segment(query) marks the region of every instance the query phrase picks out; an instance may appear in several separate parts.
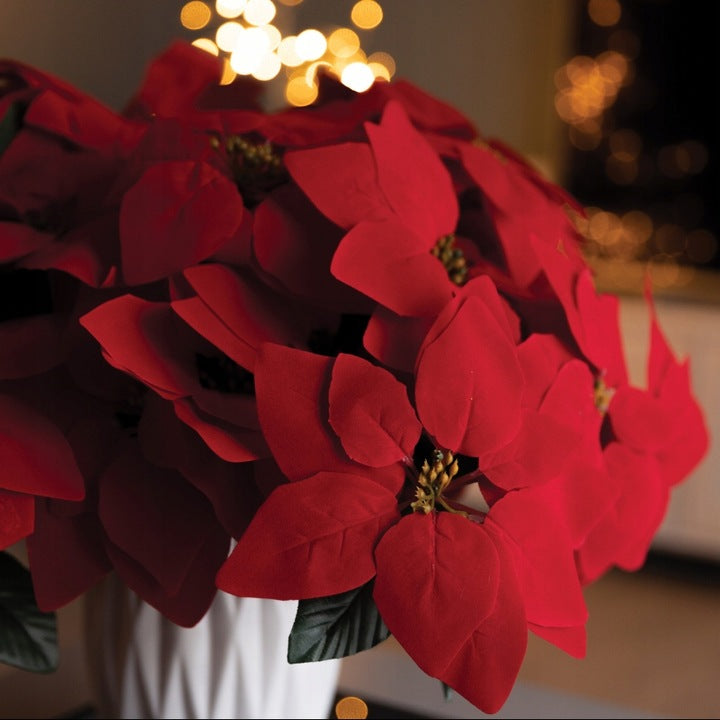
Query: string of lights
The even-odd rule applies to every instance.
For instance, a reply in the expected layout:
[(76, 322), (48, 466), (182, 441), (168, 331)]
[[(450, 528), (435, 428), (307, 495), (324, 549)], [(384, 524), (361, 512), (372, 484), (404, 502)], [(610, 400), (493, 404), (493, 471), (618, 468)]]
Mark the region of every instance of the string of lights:
[(284, 91), (287, 102), (294, 106), (307, 106), (314, 102), (318, 95), (317, 74), (320, 68), (337, 76), (342, 83), (356, 92), (366, 91), (378, 77), (388, 82), (395, 73), (395, 62), (389, 53), (375, 52), (369, 55), (363, 49), (360, 35), (375, 28), (383, 21), (383, 9), (377, 0), (359, 0), (350, 7), (349, 26), (341, 26), (326, 30), (306, 28), (295, 34), (284, 35), (274, 22), (283, 8), (299, 5), (303, 0), (278, 0), (279, 6), (271, 0), (218, 0), (212, 5), (201, 0), (192, 0), (184, 4), (180, 12), (180, 23), (188, 30), (204, 33), (192, 41), (194, 45), (224, 59), (223, 84), (229, 84), (238, 76), (251, 76), (260, 81), (270, 81), (284, 76), (285, 84)]

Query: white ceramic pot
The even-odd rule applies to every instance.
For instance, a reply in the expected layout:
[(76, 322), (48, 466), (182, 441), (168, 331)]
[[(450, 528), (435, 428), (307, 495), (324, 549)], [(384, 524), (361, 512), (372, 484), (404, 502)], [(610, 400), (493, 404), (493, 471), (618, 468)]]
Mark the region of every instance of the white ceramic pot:
[(338, 660), (292, 665), (287, 662), (287, 638), (295, 616), (297, 603), (236, 597), (219, 592), (206, 616), (193, 629), (182, 628), (169, 621), (124, 586), (116, 576), (112, 575), (86, 597), (86, 609), (89, 673), (95, 692), (99, 718), (329, 718), (340, 668)]

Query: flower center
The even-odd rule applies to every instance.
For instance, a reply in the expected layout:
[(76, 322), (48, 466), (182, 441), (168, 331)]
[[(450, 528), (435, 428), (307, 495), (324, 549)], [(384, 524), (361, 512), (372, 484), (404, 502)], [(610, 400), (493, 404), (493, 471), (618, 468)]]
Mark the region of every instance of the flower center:
[(286, 179), (285, 170), (280, 157), (269, 141), (254, 143), (239, 135), (230, 135), (222, 139), (216, 136), (211, 137), (211, 145), (225, 154), (235, 183), (242, 195), (247, 205), (251, 207), (259, 203), (263, 196)]
[(458, 510), (452, 507), (443, 496), (444, 491), (448, 488), (452, 480), (457, 474), (459, 470), (458, 462), (450, 451), (443, 452), (436, 449), (433, 454), (433, 464), (431, 465), (425, 460), (421, 468), (415, 493), (416, 500), (410, 504), (413, 512), (420, 512), (427, 514), (436, 509), (437, 504), (446, 510), (453, 513), (467, 515), (464, 511)]
[(440, 260), (448, 274), (451, 281), (457, 285), (463, 285), (467, 278), (467, 263), (463, 251), (455, 246), (456, 238), (454, 232), (440, 238), (431, 250), (431, 254)]
[(598, 376), (595, 380), (594, 387), (594, 401), (596, 407), (603, 416), (606, 413), (608, 409), (613, 396), (616, 390), (606, 385), (602, 376)]

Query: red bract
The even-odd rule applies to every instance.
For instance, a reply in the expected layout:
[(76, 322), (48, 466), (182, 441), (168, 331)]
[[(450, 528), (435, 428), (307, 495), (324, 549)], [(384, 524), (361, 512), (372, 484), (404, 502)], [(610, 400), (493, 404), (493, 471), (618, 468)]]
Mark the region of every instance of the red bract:
[[(387, 105), (380, 125), (365, 123), (369, 144), (351, 143), (286, 154), (285, 162), (293, 178), (314, 203), (330, 220), (349, 231), (341, 241), (332, 261), (331, 270), (335, 277), (401, 315), (433, 315), (452, 297), (454, 286), (442, 264), (430, 253), (440, 239), (454, 233), (458, 211), (457, 202), (449, 176), (437, 155), (411, 125), (400, 105), (394, 102)], [(411, 173), (404, 172), (403, 159), (412, 156), (416, 165)]]
[[(470, 518), (436, 511), (440, 506), (422, 505), (422, 482), (414, 495), (393, 496), (400, 486), (389, 486), (379, 472), (394, 468), (417, 479), (412, 459), (421, 429), (403, 387), (387, 372), (361, 359), (341, 354), (334, 360), (268, 344), (262, 348), (255, 371), (259, 414), (265, 437), (282, 468), (295, 482), (276, 490), (261, 508), (218, 576), (219, 588), (235, 593), (281, 598), (308, 598), (345, 592), (375, 578), (375, 601), (387, 626), (425, 671), (442, 679), (464, 685), (449, 668), (454, 657), (466, 647), (474, 647), (487, 632), (490, 637), (498, 626), (512, 628), (511, 653), (504, 657), (500, 682), (470, 695), (480, 707), (491, 708), (505, 700), (521, 662), (528, 626), (578, 655), (583, 653), (586, 613), (575, 568), (573, 537), (560, 530), (554, 502), (519, 491), (507, 494), (486, 513), (472, 511)], [(434, 496), (444, 509), (463, 508), (449, 491)], [(506, 598), (508, 616), (497, 605), (501, 575), (508, 583), (501, 596)], [(489, 424), (498, 412), (497, 402), (484, 407)], [(507, 341), (509, 330), (500, 324), (498, 332)], [(259, 550), (260, 538), (272, 539), (272, 543)], [(497, 544), (507, 567), (499, 568)], [(296, 443), (287, 442), (291, 426)], [(410, 506), (422, 514), (405, 515)], [(469, 557), (476, 558), (470, 570), (466, 564)], [(303, 447), (313, 447), (313, 454), (303, 453)]]
[[(440, 679), (487, 713), (499, 710), (516, 680), (530, 631), (578, 658), (585, 654), (587, 613), (581, 587), (614, 566), (631, 569), (641, 566), (672, 491), (703, 457), (708, 441), (702, 412), (692, 392), (688, 361), (677, 361), (652, 315), (647, 389), (629, 385), (615, 298), (596, 291), (572, 217), (583, 208), (498, 141), (483, 141), (461, 113), (406, 82), (379, 83), (360, 95), (322, 74), (316, 105), (265, 114), (257, 103), (260, 85), (248, 77), (219, 87), (219, 59), (181, 42), (156, 59), (122, 116), (58, 81), (19, 64), (0, 63), (0, 425), (0, 548), (26, 537), (36, 598), (41, 609), (53, 610), (75, 599), (110, 571), (172, 621), (191, 626), (205, 614), (218, 588), (240, 595), (299, 600), (298, 630), (319, 604), (345, 607), (352, 641), (342, 649), (335, 627), (324, 631), (323, 654), (356, 652), (390, 631), (425, 672)], [(361, 640), (370, 617), (377, 630)]]

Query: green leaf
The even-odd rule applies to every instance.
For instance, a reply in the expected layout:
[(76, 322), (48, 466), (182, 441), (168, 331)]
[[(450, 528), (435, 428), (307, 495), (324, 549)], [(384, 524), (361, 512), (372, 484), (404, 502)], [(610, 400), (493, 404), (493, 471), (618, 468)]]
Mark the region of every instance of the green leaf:
[(7, 111), (0, 121), (0, 156), (5, 151), (20, 128), (25, 109), (20, 102), (15, 102), (8, 107)]
[(448, 702), (453, 699), (455, 695), (455, 691), (450, 686), (445, 683), (441, 681), (444, 699), (447, 703)]
[(30, 572), (8, 552), (1, 552), (0, 557), (0, 662), (34, 672), (50, 672), (56, 669), (58, 664), (58, 651), (55, 613), (40, 612), (35, 601)]
[(372, 596), (374, 579), (364, 585), (344, 593), (332, 596), (300, 601), (294, 624), (289, 638), (288, 659), (290, 663), (310, 662), (349, 656), (372, 647), (389, 637), (390, 633), (382, 619)]

